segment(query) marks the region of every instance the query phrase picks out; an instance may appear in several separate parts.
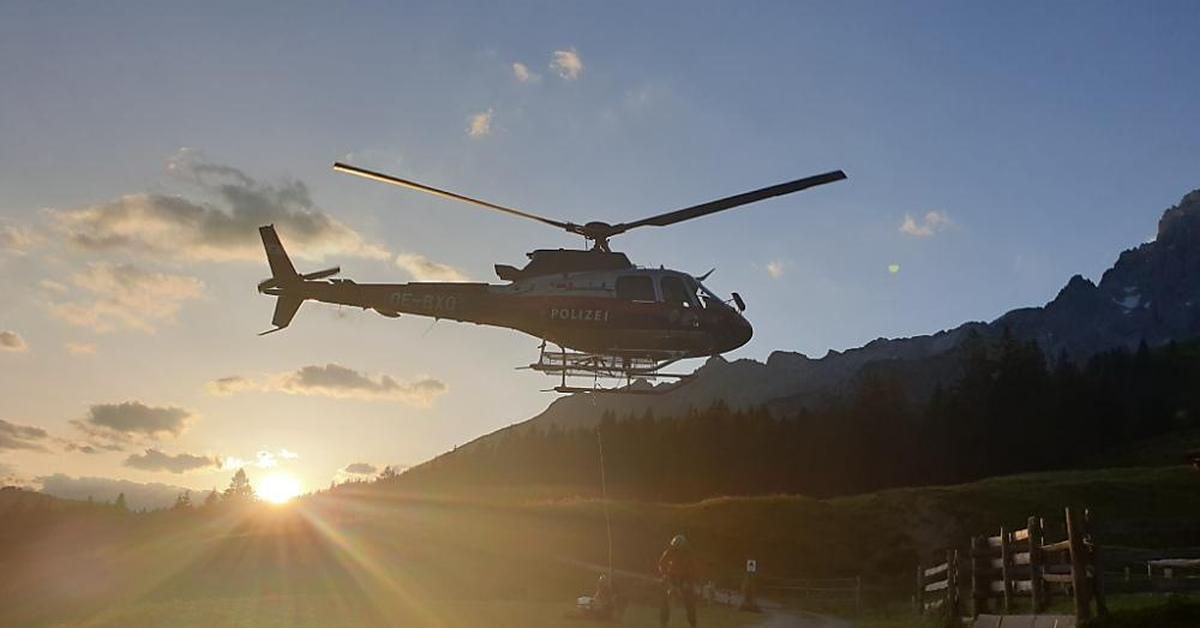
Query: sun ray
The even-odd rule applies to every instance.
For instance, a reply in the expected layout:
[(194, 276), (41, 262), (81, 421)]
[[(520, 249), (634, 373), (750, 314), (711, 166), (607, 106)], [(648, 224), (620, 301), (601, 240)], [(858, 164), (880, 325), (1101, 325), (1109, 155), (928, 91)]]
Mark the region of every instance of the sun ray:
[(259, 484), (256, 490), (257, 494), (264, 500), (270, 503), (278, 505), (284, 504), (300, 494), (302, 490), (300, 482), (292, 475), (285, 473), (274, 473), (265, 477)]

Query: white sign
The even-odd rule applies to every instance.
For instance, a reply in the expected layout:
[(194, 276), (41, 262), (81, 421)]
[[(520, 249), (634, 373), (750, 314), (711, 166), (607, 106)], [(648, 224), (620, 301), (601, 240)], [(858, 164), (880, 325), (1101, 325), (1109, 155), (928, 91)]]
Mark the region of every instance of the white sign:
[(755, 573), (757, 569), (757, 564), (756, 560), (752, 559), (748, 559), (746, 562), (746, 569), (747, 573)]

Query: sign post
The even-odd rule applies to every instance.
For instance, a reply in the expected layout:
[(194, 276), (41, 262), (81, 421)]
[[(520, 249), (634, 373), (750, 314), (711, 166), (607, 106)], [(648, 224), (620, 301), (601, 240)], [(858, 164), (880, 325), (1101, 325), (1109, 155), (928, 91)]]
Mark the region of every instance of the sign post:
[(747, 559), (745, 569), (745, 573), (742, 586), (742, 603), (739, 610), (755, 612), (760, 611), (756, 601), (756, 583), (757, 561), (754, 559)]

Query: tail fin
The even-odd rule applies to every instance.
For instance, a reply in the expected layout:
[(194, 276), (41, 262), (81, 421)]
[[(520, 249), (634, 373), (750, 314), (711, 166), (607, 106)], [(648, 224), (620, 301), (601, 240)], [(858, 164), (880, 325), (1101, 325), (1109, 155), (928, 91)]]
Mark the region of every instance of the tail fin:
[(274, 311), (272, 322), (275, 328), (266, 332), (259, 333), (263, 335), (286, 328), (290, 323), (304, 300), (302, 298), (290, 296), (280, 296), (277, 300)]
[(259, 227), (260, 234), (272, 274), (271, 278), (259, 284), (259, 291), (277, 297), (272, 322), (274, 328), (258, 335), (264, 335), (286, 328), (290, 323), (303, 302), (303, 297), (288, 294), (288, 286), (298, 288), (303, 279), (296, 271), (272, 225)]
[(276, 233), (273, 225), (267, 225), (259, 228), (267, 258), (273, 277), (278, 282), (285, 282), (298, 279), (298, 274), (295, 269)]

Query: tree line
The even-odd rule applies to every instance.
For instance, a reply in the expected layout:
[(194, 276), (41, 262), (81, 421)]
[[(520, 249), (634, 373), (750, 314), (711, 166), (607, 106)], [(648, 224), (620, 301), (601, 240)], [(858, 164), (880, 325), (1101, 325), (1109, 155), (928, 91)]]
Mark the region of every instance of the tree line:
[(867, 492), (891, 487), (966, 482), (994, 475), (1107, 464), (1107, 455), (1141, 439), (1200, 425), (1200, 342), (1102, 352), (1079, 364), (1063, 354), (1049, 361), (1035, 342), (1018, 342), (1007, 331), (993, 340), (974, 334), (957, 349), (958, 377), (921, 399), (912, 398), (905, 383), (913, 381), (910, 363), (866, 369), (850, 392), (818, 408), (803, 408), (780, 417), (761, 407), (738, 411), (720, 403), (676, 417), (605, 415), (596, 429), (510, 429), (490, 441), (452, 451), (402, 474), (395, 482), (410, 487), (556, 486), (580, 493), (594, 493), (599, 487), (599, 447), (603, 444), (609, 492), (616, 497), (686, 502), (711, 496), (795, 493), (821, 497)]

